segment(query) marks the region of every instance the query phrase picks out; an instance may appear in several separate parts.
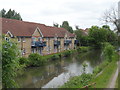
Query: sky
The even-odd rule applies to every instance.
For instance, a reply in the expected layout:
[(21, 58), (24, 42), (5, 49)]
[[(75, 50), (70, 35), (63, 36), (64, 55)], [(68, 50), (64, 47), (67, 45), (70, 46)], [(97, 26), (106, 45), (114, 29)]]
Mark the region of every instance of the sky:
[(43, 24), (50, 26), (53, 26), (53, 23), (57, 23), (61, 25), (63, 21), (68, 21), (70, 26), (72, 26), (74, 30), (76, 25), (78, 25), (80, 29), (81, 28), (86, 29), (84, 28), (89, 28), (94, 25), (98, 25), (99, 26), (103, 25), (103, 21), (100, 20), (100, 19), (103, 15), (103, 14), (106, 10), (111, 8), (112, 7), (117, 6), (119, 0), (0, 0), (0, 9), (2, 9), (4, 8), (7, 12), (10, 8), (13, 9), (17, 12), (20, 13), (21, 17), (22, 17), (23, 21), (35, 22)]

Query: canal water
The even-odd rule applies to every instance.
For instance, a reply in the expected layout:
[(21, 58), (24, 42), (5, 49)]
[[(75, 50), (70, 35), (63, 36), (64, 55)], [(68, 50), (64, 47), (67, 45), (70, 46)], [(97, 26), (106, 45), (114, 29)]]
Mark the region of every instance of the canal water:
[(88, 66), (86, 68), (86, 73), (91, 73), (93, 72), (93, 68), (102, 62), (101, 53), (101, 51), (99, 50), (93, 50), (95, 51), (90, 51), (86, 53), (81, 53), (72, 55), (66, 58), (63, 58), (59, 60), (52, 61), (48, 63), (47, 64), (47, 65), (39, 67), (30, 68), (23, 71), (19, 72), (16, 79), (15, 79), (18, 84), (21, 88), (56, 88), (62, 85), (70, 79), (71, 77), (81, 75), (83, 71), (83, 69), (82, 65), (85, 61)]

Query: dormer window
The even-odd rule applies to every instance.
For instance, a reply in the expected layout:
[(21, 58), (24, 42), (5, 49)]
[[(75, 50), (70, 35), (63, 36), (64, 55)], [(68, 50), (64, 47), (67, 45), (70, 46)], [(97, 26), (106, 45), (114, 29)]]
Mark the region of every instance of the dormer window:
[(5, 39), (8, 43), (9, 42), (9, 38), (7, 37), (5, 37)]

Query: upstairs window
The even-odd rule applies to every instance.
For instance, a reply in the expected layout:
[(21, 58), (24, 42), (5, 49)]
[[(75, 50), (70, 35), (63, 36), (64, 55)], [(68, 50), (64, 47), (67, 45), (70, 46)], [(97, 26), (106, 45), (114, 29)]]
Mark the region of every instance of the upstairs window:
[(41, 36), (40, 38), (39, 36), (38, 41), (43, 41)]
[(34, 37), (32, 37), (32, 41), (36, 41), (36, 38)]

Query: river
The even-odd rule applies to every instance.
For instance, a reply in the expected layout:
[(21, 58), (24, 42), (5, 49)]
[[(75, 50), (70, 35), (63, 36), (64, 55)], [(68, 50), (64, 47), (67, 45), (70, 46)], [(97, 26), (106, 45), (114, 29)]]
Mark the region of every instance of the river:
[(70, 79), (71, 77), (81, 75), (83, 71), (82, 63), (85, 62), (88, 66), (86, 68), (86, 73), (91, 73), (93, 72), (93, 68), (98, 65), (102, 62), (101, 53), (101, 51), (99, 50), (93, 50), (95, 51), (90, 51), (86, 53), (84, 53), (74, 54), (66, 58), (62, 58), (62, 59), (49, 62), (45, 65), (40, 67), (35, 67), (27, 69), (26, 69), (23, 71), (19, 72), (16, 79), (15, 79), (18, 84), (21, 88), (56, 88), (62, 85)]

